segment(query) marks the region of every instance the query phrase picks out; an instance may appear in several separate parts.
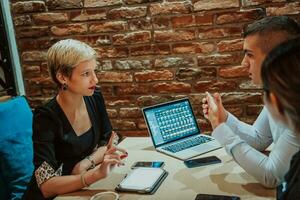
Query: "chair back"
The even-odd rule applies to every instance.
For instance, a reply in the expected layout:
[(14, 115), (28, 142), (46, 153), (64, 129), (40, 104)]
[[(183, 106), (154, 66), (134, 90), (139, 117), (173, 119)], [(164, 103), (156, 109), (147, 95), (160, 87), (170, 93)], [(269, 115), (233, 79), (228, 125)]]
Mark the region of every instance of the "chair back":
[(34, 166), (33, 163), (33, 155), (32, 132), (32, 123), (33, 115), (25, 97), (19, 96), (0, 103), (0, 199), (20, 199), (25, 191), (33, 173)]

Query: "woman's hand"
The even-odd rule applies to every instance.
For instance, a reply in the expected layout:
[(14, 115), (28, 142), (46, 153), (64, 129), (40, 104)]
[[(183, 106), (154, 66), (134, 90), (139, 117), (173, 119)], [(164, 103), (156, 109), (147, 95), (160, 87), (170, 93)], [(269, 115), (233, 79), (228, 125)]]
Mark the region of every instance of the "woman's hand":
[(119, 154), (116, 152), (121, 152), (122, 154), (120, 156), (121, 159), (126, 158), (128, 155), (127, 151), (124, 149), (120, 148), (116, 146), (117, 144), (118, 137), (116, 133), (117, 132), (112, 131), (112, 133), (109, 141), (107, 145), (107, 149), (109, 150), (113, 148), (114, 148), (117, 150), (113, 153), (115, 154)]
[(94, 175), (99, 179), (107, 177), (108, 175), (112, 170), (115, 166), (117, 166), (124, 165), (124, 164), (121, 160), (120, 155), (116, 153), (117, 149), (115, 148), (111, 148), (106, 152), (103, 160), (101, 164), (98, 165), (96, 170), (94, 171)]

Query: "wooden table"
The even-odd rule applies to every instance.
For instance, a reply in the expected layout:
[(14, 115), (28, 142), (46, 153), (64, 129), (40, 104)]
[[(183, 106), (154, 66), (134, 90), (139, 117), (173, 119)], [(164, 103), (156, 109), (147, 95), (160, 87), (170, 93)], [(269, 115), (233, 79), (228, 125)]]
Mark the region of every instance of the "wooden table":
[(169, 173), (167, 178), (153, 195), (145, 195), (130, 193), (120, 193), (120, 200), (194, 200), (197, 193), (202, 193), (228, 195), (235, 195), (241, 197), (241, 199), (258, 200), (275, 199), (276, 190), (267, 189), (258, 183), (252, 176), (248, 174), (225, 152), (224, 148), (219, 149), (200, 156), (198, 157), (203, 157), (215, 155), (221, 159), (223, 163), (194, 168), (187, 168), (182, 161), (155, 151), (152, 145), (151, 139), (147, 137), (128, 137), (118, 145), (121, 147), (127, 149), (129, 156), (125, 161), (125, 166), (115, 168), (108, 177), (95, 183), (88, 188), (56, 197), (56, 200), (87, 200), (93, 195), (99, 192), (106, 191), (114, 191), (115, 188), (129, 171), (132, 164), (137, 161), (165, 161), (165, 166), (164, 167)]

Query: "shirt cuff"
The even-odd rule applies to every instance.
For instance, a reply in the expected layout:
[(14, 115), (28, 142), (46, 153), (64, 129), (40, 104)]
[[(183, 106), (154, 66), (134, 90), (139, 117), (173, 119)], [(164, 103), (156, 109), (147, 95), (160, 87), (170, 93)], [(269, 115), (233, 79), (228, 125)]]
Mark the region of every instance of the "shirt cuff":
[(61, 176), (62, 174), (62, 170), (63, 164), (61, 164), (59, 168), (55, 171), (45, 160), (37, 169), (35, 172), (35, 176), (37, 183), (37, 184), (39, 188), (41, 184), (45, 182), (49, 179), (55, 176)]
[(232, 151), (234, 147), (242, 143), (244, 143), (244, 141), (240, 139), (240, 137), (235, 134), (234, 133), (230, 127), (225, 123), (221, 123), (220, 125), (216, 127), (214, 131), (213, 130), (212, 135), (221, 145), (221, 146), (225, 147), (226, 152), (230, 155), (233, 156), (233, 155)]
[(226, 122), (225, 121), (226, 125), (228, 125), (233, 131), (234, 133), (236, 129), (237, 129), (239, 121), (235, 116), (228, 112), (227, 111), (228, 116)]

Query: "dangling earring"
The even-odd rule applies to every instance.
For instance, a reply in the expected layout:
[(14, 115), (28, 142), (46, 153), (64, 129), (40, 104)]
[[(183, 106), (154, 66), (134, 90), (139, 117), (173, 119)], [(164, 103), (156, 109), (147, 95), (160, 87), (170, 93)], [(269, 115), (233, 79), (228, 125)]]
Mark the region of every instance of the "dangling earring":
[(66, 91), (68, 89), (68, 85), (65, 83), (63, 83), (62, 88), (62, 90)]

